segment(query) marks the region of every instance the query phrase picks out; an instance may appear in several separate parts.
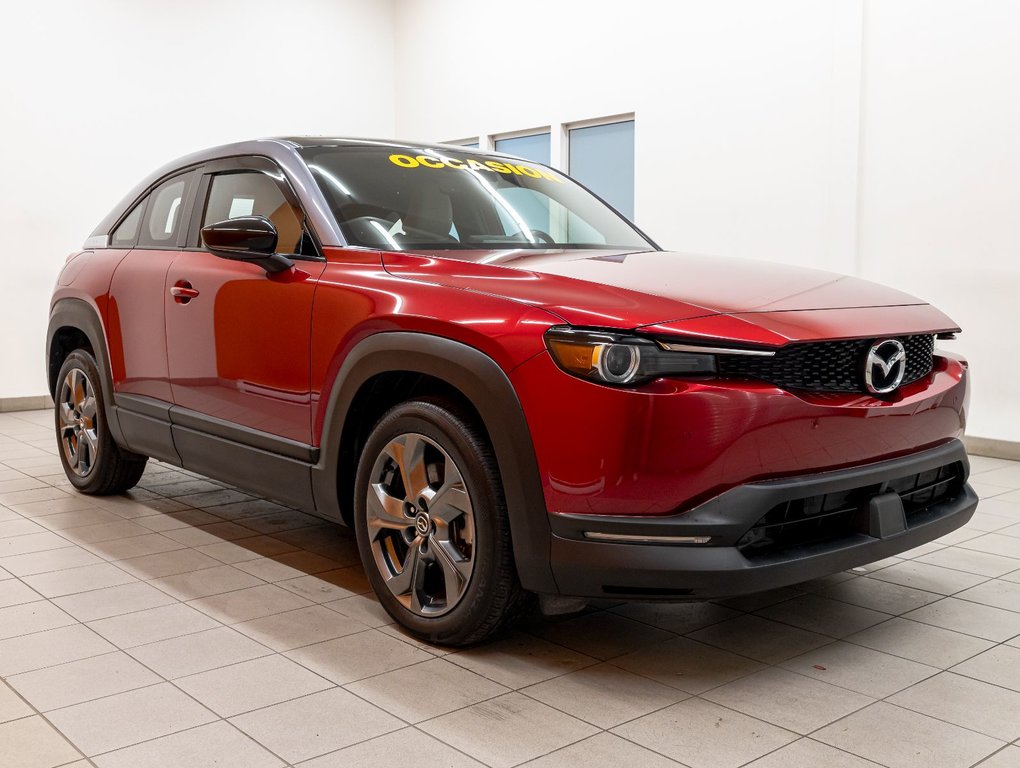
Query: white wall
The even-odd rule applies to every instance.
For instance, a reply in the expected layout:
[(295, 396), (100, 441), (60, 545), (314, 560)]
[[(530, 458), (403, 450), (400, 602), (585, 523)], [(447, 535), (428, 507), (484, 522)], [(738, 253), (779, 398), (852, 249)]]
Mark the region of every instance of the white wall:
[(885, 0), (868, 3), (865, 15), (863, 145), (860, 227), (862, 274), (898, 286), (942, 306), (966, 331), (953, 346), (970, 357), (973, 375), (971, 434), (1020, 442), (1020, 98), (1020, 4), (1009, 0), (955, 1)]
[[(966, 329), (956, 347), (972, 359), (975, 386), (970, 428), (972, 435), (1020, 441), (1020, 101), (1020, 4), (1007, 0), (638, 0), (518, 0), (511, 5), (460, 0), (329, 0), (182, 2), (161, 6), (127, 0), (57, 1), (33, 11), (28, 4), (4, 6), (0, 18), (8, 34), (0, 55), (4, 184), (0, 186), (0, 223), (6, 235), (6, 297), (0, 304), (0, 398), (44, 392), (42, 344), (48, 295), (60, 264), (120, 196), (147, 172), (179, 154), (223, 141), (284, 133), (339, 133), (441, 140), (496, 133), (627, 112), (636, 112), (636, 219), (664, 247), (783, 261), (860, 274), (910, 291), (941, 306)], [(231, 107), (224, 95), (238, 84), (265, 95), (267, 108)]]
[(844, 236), (853, 233), (851, 210), (856, 198), (834, 195), (856, 178), (856, 131), (832, 131), (834, 122), (857, 122), (856, 92), (859, 64), (834, 55), (859, 41), (859, 7), (851, 3), (742, 0), (621, 3), (617, 0), (517, 0), (508, 14), (497, 5), (460, 0), (400, 1), (397, 5), (397, 134), (438, 139), (510, 131), (627, 112), (636, 112), (636, 219), (662, 246), (847, 268), (854, 262)]
[(66, 256), (79, 247), (102, 217), (145, 175), (181, 155), (217, 143), (282, 134), (392, 135), (394, 125), (392, 3), (375, 0), (230, 0), (153, 3), (128, 0), (53, 0), (45, 3), (4, 3), (0, 15), (5, 40), (0, 49), (0, 142), (3, 176), (0, 186), (0, 231), (4, 232), (3, 298), (0, 302), (0, 398), (40, 395), (45, 392), (44, 339), (50, 292)]
[(661, 245), (687, 251), (777, 260), (858, 274), (908, 290), (942, 307), (966, 329), (954, 348), (970, 356), (975, 375), (969, 434), (1020, 442), (1020, 100), (1020, 4), (1006, 0), (736, 0), (621, 3), (617, 0), (519, 0), (511, 7), (460, 0), (397, 0), (397, 133), (406, 137), (440, 140), (503, 132), (626, 112), (636, 112), (636, 220)]

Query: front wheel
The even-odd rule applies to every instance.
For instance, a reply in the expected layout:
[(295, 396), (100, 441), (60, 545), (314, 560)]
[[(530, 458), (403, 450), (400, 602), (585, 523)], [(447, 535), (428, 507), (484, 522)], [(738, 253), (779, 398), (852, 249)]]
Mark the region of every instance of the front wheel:
[(493, 453), (483, 433), (454, 405), (439, 401), (417, 401), (399, 404), (388, 412), (372, 430), (360, 460), (355, 486), (355, 525), (361, 556), (367, 575), (382, 605), (393, 618), (416, 635), (433, 642), (451, 645), (466, 645), (483, 640), (515, 615), (524, 598), (513, 562), (510, 532), (500, 480)]
[(97, 363), (88, 350), (78, 349), (67, 356), (59, 372), (55, 403), (55, 423), (61, 461), (69, 482), (80, 492), (96, 495), (120, 493), (134, 486), (140, 480), (146, 464), (146, 457), (124, 452), (116, 445), (108, 429)]

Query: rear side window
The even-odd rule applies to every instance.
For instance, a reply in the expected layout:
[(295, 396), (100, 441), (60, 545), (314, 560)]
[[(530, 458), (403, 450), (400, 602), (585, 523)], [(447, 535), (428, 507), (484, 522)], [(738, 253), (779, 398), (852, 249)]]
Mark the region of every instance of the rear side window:
[(138, 240), (138, 247), (176, 247), (180, 230), (187, 182), (187, 176), (179, 176), (165, 182), (150, 193), (145, 217)]
[(110, 241), (111, 247), (120, 248), (129, 248), (134, 246), (138, 232), (140, 221), (145, 208), (145, 204), (146, 200), (142, 199), (114, 231), (111, 236)]
[(222, 173), (212, 177), (208, 199), (203, 218), (202, 226), (244, 216), (262, 216), (271, 220), (278, 232), (278, 249), (280, 253), (299, 254), (303, 252), (304, 217), (301, 211), (287, 201), (277, 181), (264, 173), (255, 171)]

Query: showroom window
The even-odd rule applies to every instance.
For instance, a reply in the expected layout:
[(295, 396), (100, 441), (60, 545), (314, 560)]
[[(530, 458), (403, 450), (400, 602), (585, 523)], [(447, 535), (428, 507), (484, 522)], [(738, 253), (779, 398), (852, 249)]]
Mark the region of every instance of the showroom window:
[(635, 113), (622, 113), (592, 119), (555, 123), (548, 129), (523, 130), (501, 135), (483, 134), (478, 142), (468, 139), (458, 140), (447, 143), (493, 150), (551, 166), (567, 173), (607, 202), (632, 222), (635, 216)]
[(278, 232), (278, 252), (291, 254), (302, 253), (303, 230), (303, 218), (299, 210), (287, 201), (275, 180), (261, 172), (246, 171), (220, 174), (212, 178), (208, 199), (203, 218), (203, 226), (243, 216), (263, 216), (271, 220)]
[(497, 138), (494, 143), (495, 151), (512, 155), (547, 165), (551, 163), (551, 136), (549, 132), (540, 133), (504, 138)]
[(179, 233), (183, 203), (187, 187), (187, 176), (178, 176), (163, 183), (150, 194), (144, 224), (138, 240), (138, 246), (145, 248), (169, 248), (176, 247)]
[(600, 196), (630, 220), (634, 217), (634, 125), (633, 119), (619, 122), (571, 127), (568, 132), (568, 174)]

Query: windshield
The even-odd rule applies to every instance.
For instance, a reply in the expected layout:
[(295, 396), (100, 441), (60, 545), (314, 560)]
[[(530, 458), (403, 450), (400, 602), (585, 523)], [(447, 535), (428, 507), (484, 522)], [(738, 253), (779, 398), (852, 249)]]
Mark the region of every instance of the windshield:
[(310, 147), (300, 150), (350, 244), (390, 250), (416, 250), (519, 248), (603, 248), (648, 250), (654, 246), (641, 236), (629, 222), (567, 177), (538, 163), (456, 150), (356, 147)]

